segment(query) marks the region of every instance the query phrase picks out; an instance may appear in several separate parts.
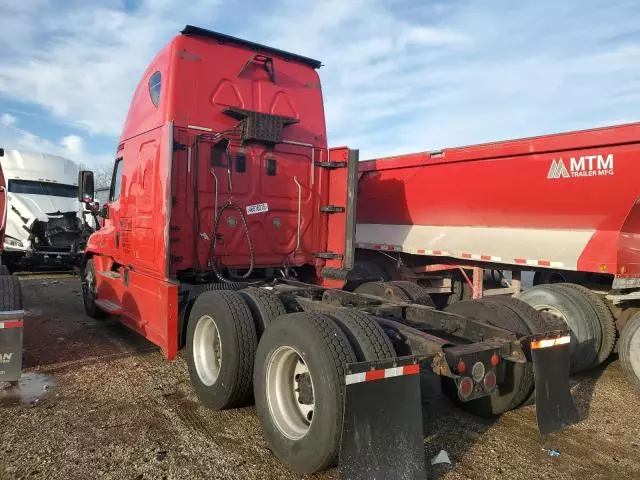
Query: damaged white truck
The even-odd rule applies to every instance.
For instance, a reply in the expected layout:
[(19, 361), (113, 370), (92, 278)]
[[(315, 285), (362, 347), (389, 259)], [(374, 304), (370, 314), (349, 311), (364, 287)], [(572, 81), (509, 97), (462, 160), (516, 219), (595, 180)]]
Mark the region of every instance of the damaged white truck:
[(29, 268), (48, 267), (64, 268), (74, 266), (77, 260), (84, 250), (87, 238), (93, 230), (92, 220), (84, 212), (84, 207), (77, 199), (78, 185), (77, 187), (78, 165), (71, 160), (57, 156), (13, 150), (4, 150), (4, 155), (0, 157), (0, 161), (6, 180), (7, 197), (8, 203), (6, 232), (3, 251), (3, 263), (12, 270)]

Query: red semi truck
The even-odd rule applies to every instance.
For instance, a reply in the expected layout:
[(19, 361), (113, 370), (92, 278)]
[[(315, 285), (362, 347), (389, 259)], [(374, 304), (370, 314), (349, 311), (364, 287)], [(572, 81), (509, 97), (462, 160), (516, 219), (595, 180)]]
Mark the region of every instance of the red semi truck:
[[(520, 272), (533, 271), (536, 287), (525, 291), (520, 298), (535, 308), (565, 322), (572, 330), (572, 368), (575, 372), (602, 363), (615, 348), (617, 332), (621, 332), (618, 348), (622, 364), (635, 386), (640, 387), (640, 193), (640, 179), (637, 161), (640, 156), (640, 123), (595, 129), (370, 160), (360, 163), (356, 240), (363, 269), (377, 267), (375, 274), (386, 280), (407, 277), (428, 288), (440, 306), (466, 298), (480, 298), (485, 294), (520, 293)], [(510, 270), (514, 279), (511, 290), (501, 288), (483, 291), (483, 270)], [(466, 307), (462, 304), (446, 307), (450, 311), (464, 311)]]
[[(97, 319), (110, 313), (157, 345), (170, 360), (183, 348), (194, 390), (203, 404), (213, 409), (233, 408), (255, 399), (264, 434), (273, 452), (294, 470), (307, 473), (323, 470), (339, 460), (343, 478), (425, 478), (419, 369), (441, 376), (444, 393), (462, 407), (484, 415), (495, 415), (517, 407), (535, 396), (538, 424), (543, 433), (558, 430), (578, 421), (569, 390), (569, 333), (566, 326), (552, 322), (518, 299), (504, 298), (471, 302), (468, 314), (447, 313), (433, 307), (428, 291), (412, 282), (367, 280), (366, 263), (354, 265), (358, 168), (358, 151), (327, 147), (318, 61), (189, 25), (152, 60), (135, 92), (117, 150), (108, 202), (99, 211), (101, 227), (89, 239), (82, 266), (82, 292), (87, 313)], [(79, 199), (93, 206), (93, 173), (82, 171), (79, 178)]]

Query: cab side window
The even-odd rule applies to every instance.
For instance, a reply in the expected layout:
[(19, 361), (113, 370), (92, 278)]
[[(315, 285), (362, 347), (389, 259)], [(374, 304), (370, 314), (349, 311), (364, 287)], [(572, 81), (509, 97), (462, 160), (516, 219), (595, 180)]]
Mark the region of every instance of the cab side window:
[(119, 198), (121, 189), (122, 182), (122, 178), (123, 158), (119, 156), (116, 160), (113, 172), (109, 198), (109, 202), (113, 202)]

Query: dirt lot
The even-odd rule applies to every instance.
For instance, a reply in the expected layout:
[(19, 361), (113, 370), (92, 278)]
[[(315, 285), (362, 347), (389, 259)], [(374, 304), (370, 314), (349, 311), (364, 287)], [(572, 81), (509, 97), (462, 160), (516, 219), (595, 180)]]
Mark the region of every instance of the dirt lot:
[[(19, 399), (7, 390), (0, 391), (0, 478), (86, 479), (91, 478), (124, 479), (299, 479), (276, 460), (261, 437), (260, 428), (253, 408), (213, 413), (199, 406), (191, 389), (184, 360), (167, 363), (156, 348), (114, 321), (96, 322), (84, 315), (78, 279), (59, 277), (55, 279), (23, 279), (26, 312), (25, 375)], [(536, 431), (533, 406), (512, 412), (491, 423), (453, 409), (438, 393), (438, 388), (428, 376), (424, 380), (425, 453), (429, 459), (441, 449), (447, 450), (453, 463), (452, 468), (430, 468), (430, 478), (459, 479), (507, 478), (512, 479), (640, 479), (640, 397), (625, 381), (617, 360), (603, 368), (575, 379), (574, 395), (585, 418), (580, 425), (542, 439)], [(311, 478), (324, 479), (338, 478), (335, 470)], [(543, 449), (557, 449), (561, 456), (551, 457)]]

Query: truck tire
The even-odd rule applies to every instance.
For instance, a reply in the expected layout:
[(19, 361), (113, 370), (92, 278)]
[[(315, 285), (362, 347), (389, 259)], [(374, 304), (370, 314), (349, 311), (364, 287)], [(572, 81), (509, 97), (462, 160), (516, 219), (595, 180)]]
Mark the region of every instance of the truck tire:
[(451, 279), (452, 283), (451, 288), (452, 289), (451, 293), (441, 293), (431, 294), (431, 297), (436, 307), (441, 310), (446, 308), (448, 306), (461, 301), (471, 300), (473, 296), (473, 292), (471, 287), (466, 280), (460, 275), (456, 275)]
[(18, 278), (11, 276), (0, 276), (0, 311), (4, 311), (23, 310), (23, 304), (21, 286)]
[(610, 356), (614, 349), (617, 338), (617, 332), (615, 320), (609, 307), (605, 301), (598, 295), (593, 292), (589, 289), (581, 285), (568, 283), (558, 285), (559, 288), (569, 288), (581, 293), (594, 309), (597, 317), (602, 337), (601, 344), (595, 363), (590, 366), (594, 367), (600, 365)]
[(356, 356), (345, 334), (329, 316), (317, 313), (303, 312), (288, 314), (278, 318), (264, 334), (257, 349), (254, 376), (256, 410), (260, 419), (264, 436), (274, 454), (294, 471), (303, 474), (310, 474), (333, 466), (337, 463), (342, 429), (345, 364), (356, 362)]
[(410, 297), (406, 294), (404, 290), (390, 282), (367, 282), (360, 285), (352, 291), (355, 293), (366, 294), (381, 297), (393, 302), (410, 302)]
[(97, 293), (95, 268), (93, 258), (88, 259), (82, 272), (81, 284), (82, 288), (83, 300), (85, 311), (89, 316), (97, 320), (103, 320), (107, 315), (107, 313), (99, 308), (96, 304)]
[(389, 275), (379, 265), (372, 261), (366, 260), (356, 260), (354, 267), (347, 276), (347, 281), (343, 290), (351, 292), (360, 285), (366, 282), (373, 281), (386, 281), (389, 279)]
[(633, 386), (640, 391), (640, 314), (636, 314), (631, 320), (629, 320), (621, 332), (618, 351), (622, 367)]
[(360, 311), (347, 309), (339, 309), (341, 310), (332, 311), (329, 315), (346, 335), (356, 355), (357, 361), (372, 361), (395, 357), (395, 353), (393, 345), (390, 339), (380, 325), (368, 315)]
[(239, 292), (251, 310), (255, 323), (258, 340), (270, 324), (272, 320), (287, 313), (284, 305), (278, 296), (263, 288), (249, 287)]
[(574, 289), (562, 287), (561, 284), (547, 284), (533, 287), (523, 292), (520, 299), (545, 315), (556, 317), (553, 321), (561, 320), (571, 330), (571, 372), (576, 373), (582, 371), (593, 365), (597, 358), (601, 345), (602, 336), (598, 318), (594, 309), (584, 296)]
[(519, 316), (523, 323), (527, 328), (526, 335), (533, 334), (543, 333), (548, 330), (548, 326), (540, 312), (536, 310), (528, 304), (521, 300), (510, 296), (496, 296), (494, 297), (484, 297), (481, 301), (486, 304), (500, 304), (506, 306)]
[[(518, 407), (529, 397), (534, 387), (534, 375), (532, 363), (517, 363), (504, 361), (502, 366), (505, 370), (505, 381), (497, 386), (495, 391), (489, 396), (467, 402), (461, 402), (458, 397), (457, 390), (453, 381), (447, 377), (442, 377), (443, 387), (443, 392), (458, 405), (462, 408), (483, 417), (495, 416)], [(450, 305), (445, 311), (476, 319), (482, 322), (513, 332), (519, 337), (529, 335), (529, 330), (525, 322), (513, 310), (498, 302), (484, 302), (468, 300)]]
[(401, 289), (409, 298), (413, 302), (422, 305), (433, 307), (435, 308), (435, 304), (432, 299), (429, 293), (427, 293), (425, 289), (419, 285), (413, 282), (407, 281), (391, 281), (389, 283)]
[(186, 340), (186, 358), (191, 382), (200, 401), (209, 408), (219, 410), (245, 405), (252, 394), (252, 371), (254, 362), (257, 340), (255, 324), (250, 310), (240, 294), (234, 291), (209, 291), (201, 294), (196, 298), (189, 315)]
[(7, 266), (3, 264), (4, 265), (0, 265), (0, 276), (3, 276), (10, 275), (10, 272)]

